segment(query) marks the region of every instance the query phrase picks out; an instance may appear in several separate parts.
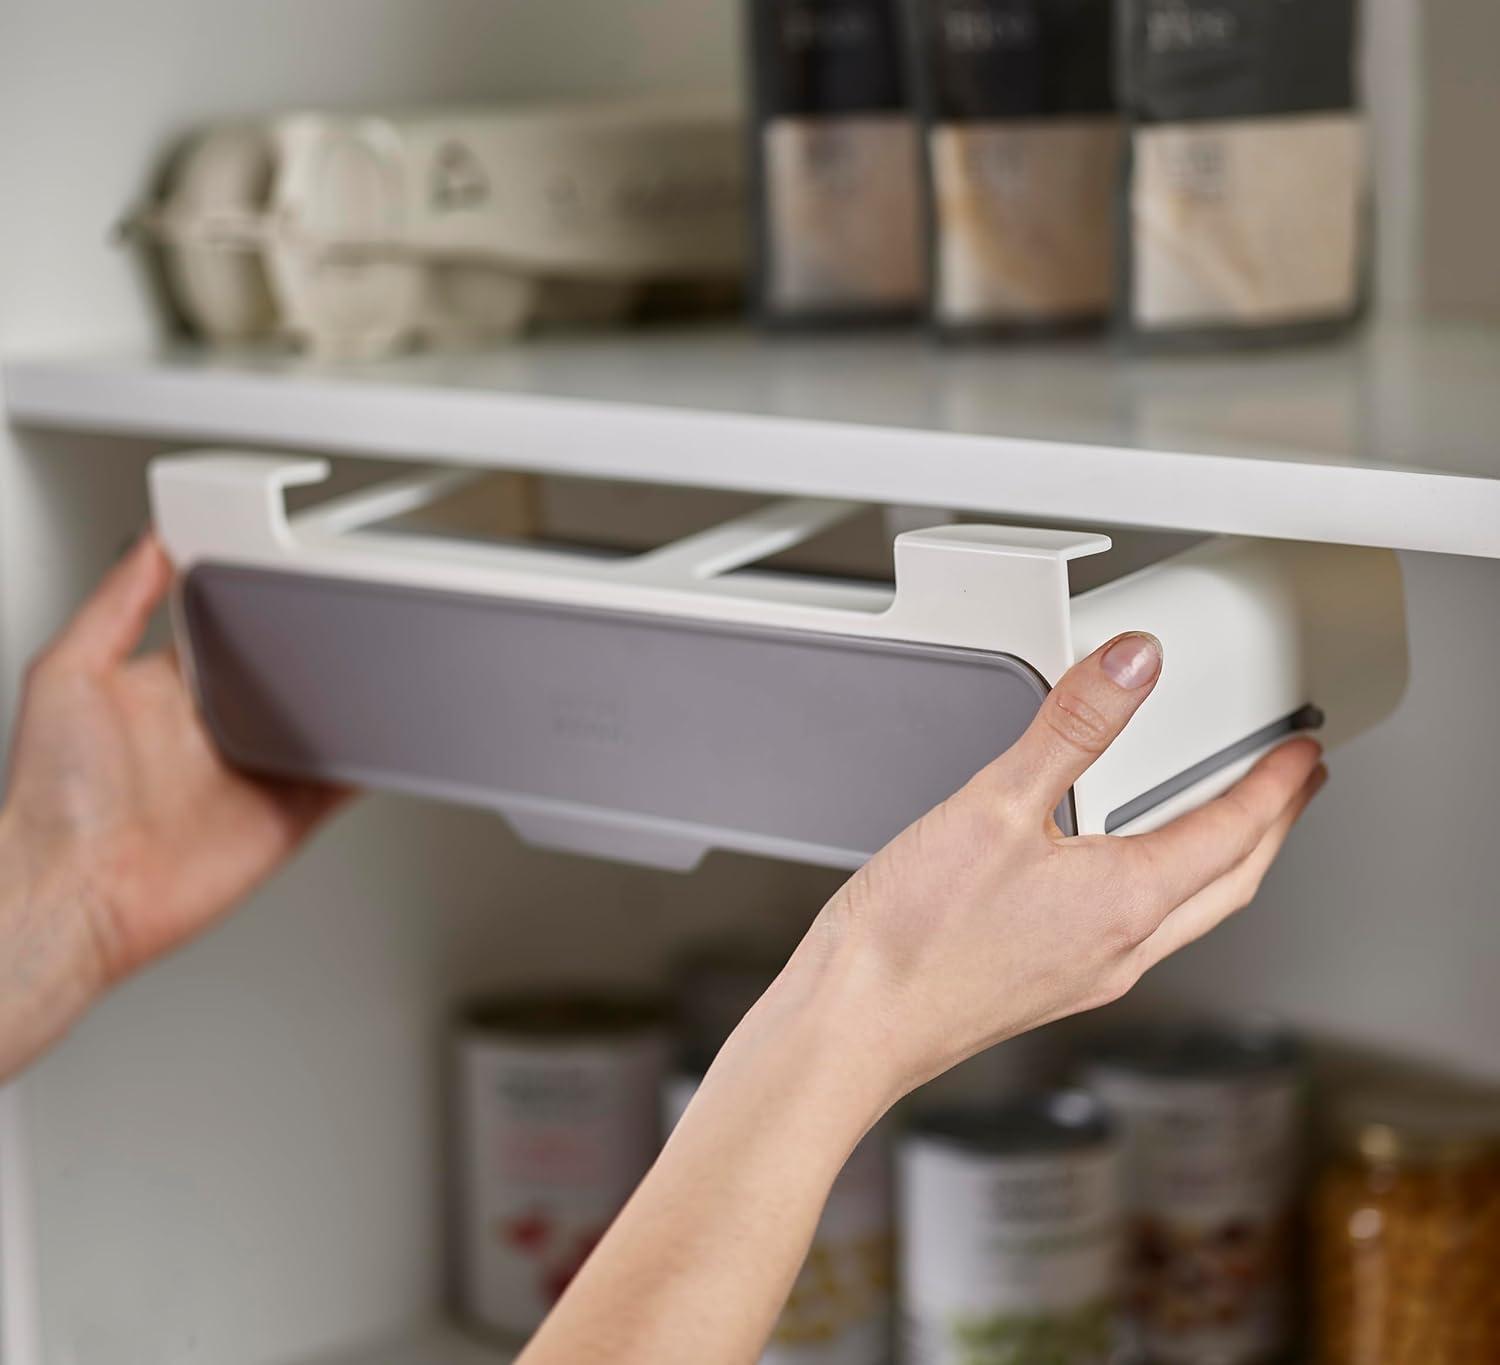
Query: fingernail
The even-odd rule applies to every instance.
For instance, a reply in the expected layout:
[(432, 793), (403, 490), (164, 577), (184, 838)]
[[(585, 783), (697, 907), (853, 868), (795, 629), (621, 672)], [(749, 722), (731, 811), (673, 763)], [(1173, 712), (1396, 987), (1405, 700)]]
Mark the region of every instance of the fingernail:
[(1162, 658), (1161, 644), (1154, 636), (1143, 633), (1132, 633), (1121, 637), (1111, 644), (1101, 657), (1101, 667), (1110, 680), (1124, 690), (1135, 690), (1145, 686), (1155, 679), (1160, 669)]

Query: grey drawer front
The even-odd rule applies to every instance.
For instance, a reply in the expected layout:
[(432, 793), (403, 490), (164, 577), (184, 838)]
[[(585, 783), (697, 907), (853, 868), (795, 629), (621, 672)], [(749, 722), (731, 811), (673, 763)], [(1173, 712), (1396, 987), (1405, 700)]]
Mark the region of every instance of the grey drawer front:
[(1034, 715), (1047, 688), (1031, 668), (1008, 656), (957, 649), (615, 613), (210, 564), (195, 567), (184, 586), (184, 617), (208, 725), (226, 754), (243, 767), (270, 773), (315, 776), (514, 810), (540, 810), (586, 822), (600, 815), (710, 846), (783, 853), (838, 865), (855, 865), (1013, 742)]

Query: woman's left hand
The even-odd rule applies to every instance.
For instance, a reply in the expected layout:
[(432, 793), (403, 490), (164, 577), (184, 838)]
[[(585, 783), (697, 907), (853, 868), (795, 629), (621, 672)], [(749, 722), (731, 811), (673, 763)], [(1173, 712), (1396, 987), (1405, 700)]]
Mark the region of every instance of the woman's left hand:
[(327, 787), (261, 780), (231, 769), (211, 744), (173, 652), (130, 657), (171, 582), (172, 565), (149, 533), (121, 560), (27, 672), (0, 826), (0, 1079), (56, 1038), (106, 986), (202, 931), (280, 865), (344, 797)]

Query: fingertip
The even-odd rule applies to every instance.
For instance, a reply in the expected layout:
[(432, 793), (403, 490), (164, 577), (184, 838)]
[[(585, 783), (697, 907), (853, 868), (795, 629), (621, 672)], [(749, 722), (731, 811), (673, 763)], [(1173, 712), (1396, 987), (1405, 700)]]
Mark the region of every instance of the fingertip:
[(1287, 766), (1304, 768), (1309, 772), (1320, 763), (1324, 751), (1322, 743), (1313, 735), (1303, 734), (1286, 740), (1274, 748), (1262, 759), (1261, 763), (1280, 767)]
[(148, 573), (154, 577), (171, 577), (172, 564), (165, 548), (154, 528), (148, 525), (134, 541), (126, 558), (138, 564), (143, 573)]
[(1124, 632), (1098, 647), (1067, 670), (1051, 688), (1025, 733), (987, 769), (1047, 821), (1075, 782), (1119, 736), (1152, 691), (1162, 667), (1163, 653), (1160, 641), (1149, 632)]
[(1164, 655), (1160, 640), (1154, 635), (1147, 632), (1128, 632), (1118, 636), (1103, 647), (1099, 657), (1100, 670), (1116, 686), (1128, 692), (1138, 691), (1154, 683), (1161, 673)]
[(157, 606), (171, 585), (172, 565), (154, 531), (148, 528), (138, 539), (127, 558), (124, 568), (129, 577), (127, 610), (147, 614)]
[(139, 537), (94, 590), (56, 640), (60, 653), (85, 667), (109, 666), (122, 660), (135, 648), (150, 618), (170, 587), (174, 568), (154, 532), (148, 530)]

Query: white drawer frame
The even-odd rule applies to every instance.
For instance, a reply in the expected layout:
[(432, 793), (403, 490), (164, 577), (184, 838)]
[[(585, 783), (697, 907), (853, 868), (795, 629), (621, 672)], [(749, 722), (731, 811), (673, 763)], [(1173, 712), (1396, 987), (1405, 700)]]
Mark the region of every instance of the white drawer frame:
[[(745, 570), (852, 514), (860, 504), (799, 499), (778, 502), (637, 557), (603, 560), (545, 548), (477, 543), (379, 530), (379, 523), (450, 494), (470, 475), (441, 473), (397, 481), (288, 516), (285, 490), (325, 479), (329, 466), (320, 459), (214, 452), (157, 460), (150, 471), (155, 523), (180, 570), (211, 563), (662, 617), (961, 648), (1013, 656), (1053, 685), (1072, 662), (1123, 630), (1148, 630), (1162, 639), (1167, 661), (1159, 686), (1126, 733), (1076, 785), (1072, 798), (1079, 833), (1138, 832), (1220, 792), (1281, 737), (1323, 712), (1323, 741), (1340, 744), (1390, 713), (1404, 689), (1408, 667), (1400, 569), (1388, 550), (1217, 539), (1077, 596), (1069, 596), (1068, 562), (1109, 550), (1109, 537), (1095, 533), (987, 525), (947, 525), (895, 537), (896, 588)], [(693, 865), (710, 846), (778, 852), (729, 830), (666, 831), (515, 802), (495, 802), (525, 837), (542, 844), (679, 867)], [(819, 861), (858, 861), (837, 852)], [(992, 755), (975, 752), (976, 770)]]

